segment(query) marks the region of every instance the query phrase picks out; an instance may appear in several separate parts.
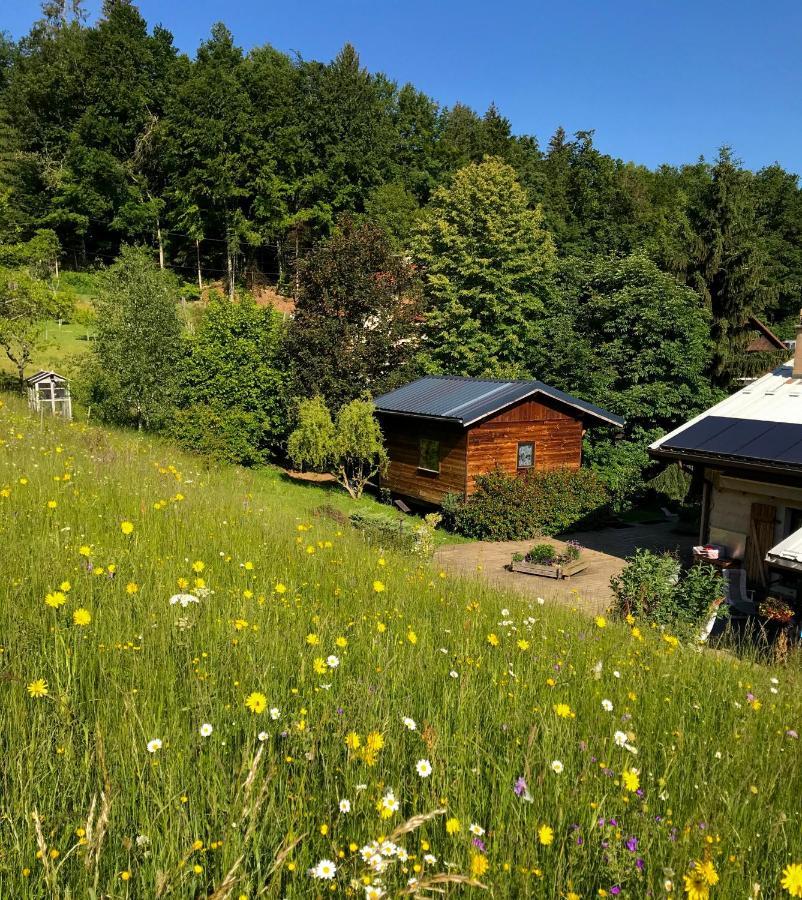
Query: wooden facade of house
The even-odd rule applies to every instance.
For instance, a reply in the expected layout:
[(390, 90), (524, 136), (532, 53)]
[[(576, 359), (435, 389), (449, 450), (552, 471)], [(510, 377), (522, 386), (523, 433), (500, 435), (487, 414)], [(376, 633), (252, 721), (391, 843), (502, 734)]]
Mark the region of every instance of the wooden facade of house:
[(472, 494), (476, 477), (499, 468), (511, 475), (562, 468), (580, 468), (582, 457), (582, 441), (585, 428), (592, 424), (622, 425), (622, 419), (538, 382), (504, 382), (476, 379), (428, 377), (375, 400), (390, 460), (380, 485), (404, 497), (437, 506), (448, 493)]

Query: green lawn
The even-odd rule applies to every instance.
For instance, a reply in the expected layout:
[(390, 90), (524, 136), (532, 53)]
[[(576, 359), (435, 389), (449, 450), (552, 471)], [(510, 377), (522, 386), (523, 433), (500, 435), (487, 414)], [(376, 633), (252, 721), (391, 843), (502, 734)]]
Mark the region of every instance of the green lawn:
[[(79, 358), (91, 348), (91, 339), (88, 339), (86, 328), (73, 323), (60, 324), (56, 321), (48, 321), (44, 332), (42, 346), (35, 351), (26, 370), (26, 376), (34, 374), (38, 370), (52, 370), (69, 375), (72, 373)], [(0, 350), (0, 371), (16, 377), (17, 373), (16, 368), (3, 351)]]
[(796, 657), (787, 668), (771, 669), (690, 647), (639, 623), (616, 625), (445, 576), (422, 559), (369, 544), (348, 527), (310, 513), (322, 491), (287, 483), (278, 474), (211, 465), (149, 437), (31, 418), (16, 397), (0, 408), (0, 742), (0, 897), (76, 897), (277, 898), (398, 896), (418, 890), (512, 898), (681, 897), (686, 883), (699, 886), (689, 898), (780, 897), (782, 871), (802, 858), (801, 781), (798, 734), (802, 727), (802, 679)]

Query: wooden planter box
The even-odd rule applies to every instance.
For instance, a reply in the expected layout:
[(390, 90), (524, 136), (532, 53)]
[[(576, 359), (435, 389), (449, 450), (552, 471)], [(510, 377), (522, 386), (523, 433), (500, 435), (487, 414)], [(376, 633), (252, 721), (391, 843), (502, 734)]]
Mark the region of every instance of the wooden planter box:
[(559, 579), (569, 577), (582, 571), (589, 565), (586, 560), (579, 559), (563, 565), (553, 566), (538, 564), (525, 561), (513, 562), (510, 565), (510, 570), (516, 572), (554, 578)]

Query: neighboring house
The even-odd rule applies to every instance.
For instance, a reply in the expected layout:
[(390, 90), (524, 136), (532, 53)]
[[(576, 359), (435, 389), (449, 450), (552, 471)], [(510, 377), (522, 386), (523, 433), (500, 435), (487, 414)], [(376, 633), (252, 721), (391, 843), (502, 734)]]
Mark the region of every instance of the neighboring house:
[(737, 380), (741, 383), (747, 383), (768, 372), (780, 364), (786, 359), (792, 342), (785, 342), (775, 335), (771, 329), (753, 315), (749, 318), (750, 334), (750, 339), (736, 368)]
[(746, 348), (746, 353), (757, 353), (781, 351), (784, 352), (788, 350), (787, 344), (774, 334), (769, 327), (752, 315), (749, 319), (749, 323), (752, 329), (752, 336), (750, 341)]
[(719, 565), (744, 567), (751, 585), (795, 599), (797, 589), (795, 572), (802, 571), (802, 340), (797, 340), (794, 358), (770, 372), (651, 445), (650, 454), (656, 458), (691, 465), (701, 474), (704, 492), (699, 542), (717, 544), (725, 548)]
[(374, 400), (385, 439), (390, 464), (380, 484), (398, 495), (438, 505), (448, 493), (470, 494), (475, 489), (475, 478), (498, 467), (511, 474), (581, 466), (583, 433), (589, 425), (610, 425), (621, 428), (623, 418), (537, 381), (505, 381), (429, 375)]

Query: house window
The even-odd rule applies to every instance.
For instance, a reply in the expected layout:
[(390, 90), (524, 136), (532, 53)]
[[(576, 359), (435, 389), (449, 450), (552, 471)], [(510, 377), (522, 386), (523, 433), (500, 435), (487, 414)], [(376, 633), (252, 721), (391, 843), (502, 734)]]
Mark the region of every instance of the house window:
[(531, 443), (519, 443), (517, 450), (517, 469), (531, 469), (534, 465), (534, 444), (530, 442)]
[(429, 472), (436, 473), (440, 473), (440, 441), (428, 438), (420, 438), (419, 445), (419, 459), (418, 468)]

